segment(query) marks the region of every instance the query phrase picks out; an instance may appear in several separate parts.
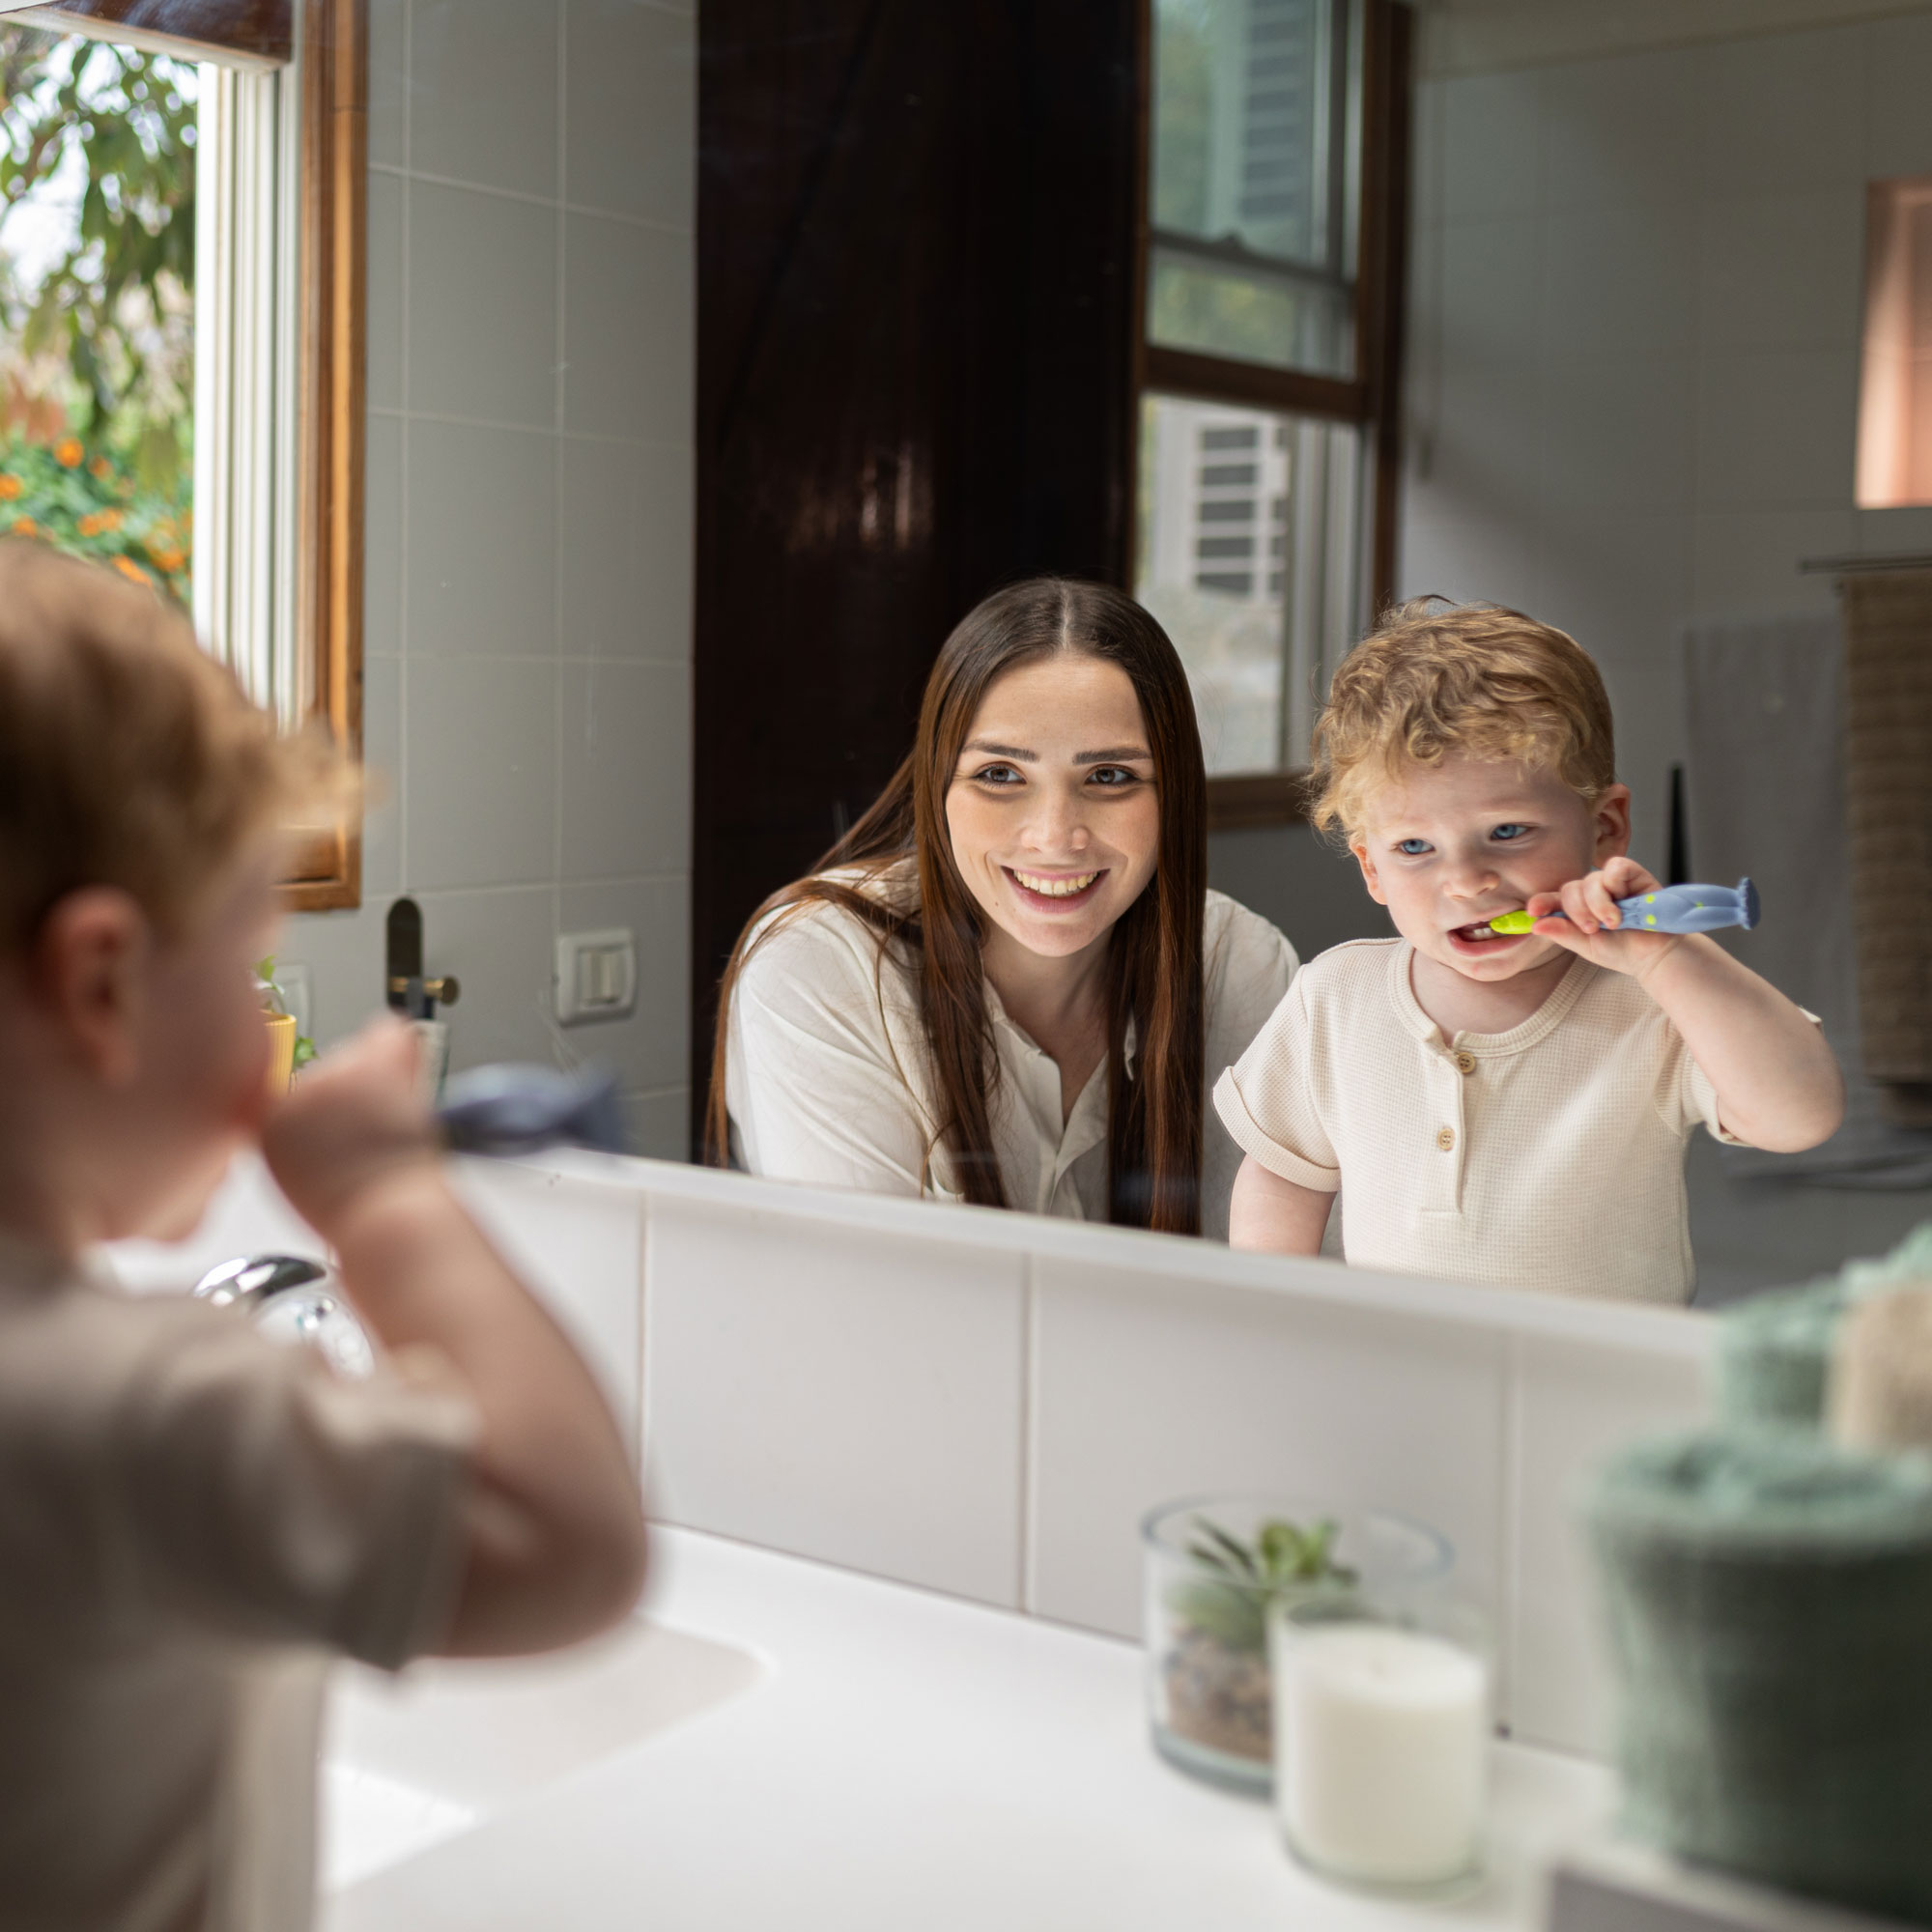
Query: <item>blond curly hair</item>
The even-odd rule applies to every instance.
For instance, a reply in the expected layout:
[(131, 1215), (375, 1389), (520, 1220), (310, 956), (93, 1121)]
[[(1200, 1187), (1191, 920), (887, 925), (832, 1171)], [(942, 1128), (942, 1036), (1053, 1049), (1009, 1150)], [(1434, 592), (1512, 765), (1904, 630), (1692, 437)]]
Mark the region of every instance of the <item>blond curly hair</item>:
[(1593, 807), (1615, 781), (1613, 720), (1606, 692), (1595, 663), (1568, 635), (1509, 608), (1487, 604), (1458, 605), (1429, 596), (1392, 608), (1339, 667), (1314, 732), (1309, 818), (1319, 831), (1348, 838), (1359, 834), (1371, 793), (1400, 780), (1406, 767), (1433, 765), (1453, 753), (1550, 770)]

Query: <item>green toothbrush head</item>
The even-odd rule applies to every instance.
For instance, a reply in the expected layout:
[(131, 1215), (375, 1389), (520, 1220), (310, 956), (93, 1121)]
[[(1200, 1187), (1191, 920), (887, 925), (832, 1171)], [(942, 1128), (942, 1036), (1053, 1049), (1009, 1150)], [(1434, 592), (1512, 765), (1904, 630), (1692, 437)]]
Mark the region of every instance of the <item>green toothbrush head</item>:
[(1500, 934), (1509, 935), (1526, 934), (1533, 930), (1536, 921), (1526, 910), (1517, 910), (1497, 916), (1489, 922), (1491, 928)]

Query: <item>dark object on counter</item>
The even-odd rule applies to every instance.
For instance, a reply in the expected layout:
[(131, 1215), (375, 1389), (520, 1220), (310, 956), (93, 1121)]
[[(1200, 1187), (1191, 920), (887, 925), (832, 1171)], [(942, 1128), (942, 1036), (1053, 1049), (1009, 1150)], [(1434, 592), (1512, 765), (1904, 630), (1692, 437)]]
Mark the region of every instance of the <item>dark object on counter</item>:
[(1645, 1442), (1618, 1456), (1601, 1477), (1587, 1512), (1621, 1691), (1619, 1748), (1629, 1832), (1683, 1857), (1863, 1910), (1932, 1924), (1932, 1839), (1925, 1813), (1932, 1761), (1932, 1460), (1845, 1452), (1816, 1436), (1787, 1430), (1681, 1435)]
[(503, 1065), (476, 1068), (449, 1077), (436, 1116), (446, 1146), (453, 1151), (508, 1157), (565, 1143), (603, 1152), (623, 1153), (628, 1144), (614, 1074), (603, 1067), (586, 1066), (570, 1075), (538, 1065)]

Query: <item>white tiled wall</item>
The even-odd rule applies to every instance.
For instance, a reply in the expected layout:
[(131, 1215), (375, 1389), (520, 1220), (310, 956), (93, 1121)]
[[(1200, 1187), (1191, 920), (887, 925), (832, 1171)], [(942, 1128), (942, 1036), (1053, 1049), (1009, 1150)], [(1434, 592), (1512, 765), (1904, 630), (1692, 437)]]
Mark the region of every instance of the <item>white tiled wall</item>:
[(1603, 664), (1616, 707), (1623, 762), (1636, 792), (1638, 855), (1662, 859), (1667, 819), (1667, 772), (1682, 751), (1673, 644), (1688, 617), (1798, 611), (1829, 603), (1830, 580), (1797, 574), (1804, 556), (1927, 548), (1932, 512), (1852, 509), (1865, 180), (1932, 170), (1932, 14), (1424, 82), (1418, 96), (1408, 432), (1400, 588), (1512, 602), (1573, 631)]
[(637, 1018), (572, 1030), (570, 1047), (618, 1065), (642, 1151), (677, 1157), (685, 1149), (689, 930), (696, 29), (694, 9), (670, 0), (372, 0), (365, 746), (382, 790), (365, 827), (363, 909), (295, 920), (282, 952), (312, 967), (317, 1036), (344, 1034), (381, 1002), (383, 918), (394, 895), (410, 891), (424, 906), (427, 970), (464, 982), (451, 1022), (453, 1066), (504, 1058), (551, 1062), (554, 1039), (544, 1018), (556, 931), (630, 924), (639, 943)]

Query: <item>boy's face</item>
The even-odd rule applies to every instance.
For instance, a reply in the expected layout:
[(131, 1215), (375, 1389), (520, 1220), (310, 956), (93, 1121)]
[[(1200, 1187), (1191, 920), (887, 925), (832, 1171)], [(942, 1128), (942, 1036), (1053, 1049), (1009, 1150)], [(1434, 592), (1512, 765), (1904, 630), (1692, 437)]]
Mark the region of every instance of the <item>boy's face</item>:
[(1628, 850), (1630, 832), (1629, 790), (1617, 783), (1593, 809), (1550, 771), (1454, 754), (1434, 765), (1410, 765), (1402, 779), (1371, 795), (1364, 827), (1350, 841), (1371, 895), (1388, 907), (1394, 925), (1419, 953), (1475, 981), (1500, 981), (1567, 955), (1550, 941), (1532, 934), (1504, 937), (1487, 927), (1491, 917), (1521, 908), (1532, 894), (1557, 889)]

